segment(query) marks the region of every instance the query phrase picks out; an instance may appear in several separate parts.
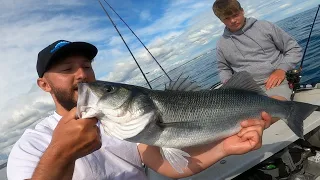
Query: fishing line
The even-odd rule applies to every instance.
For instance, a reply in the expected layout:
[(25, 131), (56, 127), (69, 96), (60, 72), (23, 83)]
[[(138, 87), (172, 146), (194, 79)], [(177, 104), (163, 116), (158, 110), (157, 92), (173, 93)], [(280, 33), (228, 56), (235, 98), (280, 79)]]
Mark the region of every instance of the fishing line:
[(170, 81), (172, 81), (168, 74), (167, 73), (162, 67), (160, 64), (149, 50), (145, 45), (140, 39), (129, 26), (121, 17), (112, 7), (106, 0), (104, 0), (105, 2), (110, 8), (120, 19), (128, 28), (134, 35), (144, 47), (152, 57), (164, 73)]
[(300, 67), (300, 72), (302, 69), (304, 60), (308, 46), (310, 40), (314, 25), (316, 21), (318, 13), (320, 8), (320, 4), (319, 4), (315, 17), (311, 28), (307, 42), (306, 47), (304, 51)]
[(99, 1), (99, 3), (108, 17), (111, 22), (115, 28), (119, 35), (129, 51), (134, 60), (143, 76), (147, 83), (150, 89), (152, 89), (152, 88), (145, 74), (141, 68), (139, 64), (131, 51), (126, 42), (122, 36), (122, 35), (118, 29), (116, 25), (111, 18), (109, 14), (100, 1), (101, 0), (97, 0)]

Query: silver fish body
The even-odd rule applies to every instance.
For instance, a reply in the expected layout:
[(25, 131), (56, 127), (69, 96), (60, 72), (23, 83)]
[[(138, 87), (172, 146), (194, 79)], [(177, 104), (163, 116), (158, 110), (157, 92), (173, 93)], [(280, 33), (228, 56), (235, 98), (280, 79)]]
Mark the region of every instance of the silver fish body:
[(179, 80), (169, 85), (169, 90), (162, 91), (156, 90), (152, 90), (137, 86), (103, 81), (98, 81), (90, 83), (80, 83), (78, 86), (78, 116), (84, 118), (93, 117), (97, 117), (100, 121), (103, 128), (106, 133), (117, 138), (137, 143), (141, 143), (160, 147), (160, 151), (163, 156), (177, 172), (182, 173), (183, 169), (187, 167), (189, 154), (180, 150), (181, 148), (195, 146), (209, 143), (213, 143), (237, 133), (240, 129), (240, 122), (246, 119), (253, 118), (259, 118), (262, 111), (268, 112), (271, 116), (281, 118), (285, 121), (293, 132), (298, 136), (303, 138), (303, 120), (307, 118), (311, 113), (320, 107), (305, 103), (290, 101), (281, 101), (270, 98), (266, 96), (252, 78), (249, 73), (242, 72), (236, 74), (225, 84), (221, 88), (214, 90), (184, 91), (186, 89), (197, 89), (186, 80)]
[(260, 118), (263, 110), (275, 117), (283, 118), (289, 126), (299, 137), (303, 137), (303, 120), (311, 114), (318, 107), (310, 104), (288, 101), (281, 101), (270, 98), (255, 91), (228, 87), (215, 90), (185, 91), (177, 91), (167, 90), (165, 91), (153, 90), (131, 85), (101, 81), (91, 83), (87, 83), (79, 85), (80, 95), (84, 97), (81, 93), (84, 85), (98, 100), (95, 109), (100, 112), (99, 116), (102, 124), (105, 128), (106, 133), (113, 135), (129, 141), (162, 147), (181, 148), (216, 142), (237, 133), (240, 129), (240, 122), (246, 119), (253, 118)]
[(233, 89), (220, 89), (209, 91), (185, 92), (170, 92), (149, 91), (146, 95), (154, 102), (149, 106), (154, 106), (157, 110), (157, 116), (143, 131), (136, 136), (128, 139), (129, 141), (138, 142), (161, 147), (169, 147), (180, 148), (193, 146), (215, 142), (232, 135), (236, 133), (240, 130), (240, 122), (249, 118), (260, 118), (263, 110), (275, 117), (286, 118), (290, 115), (292, 103), (275, 100), (258, 94), (253, 92)]

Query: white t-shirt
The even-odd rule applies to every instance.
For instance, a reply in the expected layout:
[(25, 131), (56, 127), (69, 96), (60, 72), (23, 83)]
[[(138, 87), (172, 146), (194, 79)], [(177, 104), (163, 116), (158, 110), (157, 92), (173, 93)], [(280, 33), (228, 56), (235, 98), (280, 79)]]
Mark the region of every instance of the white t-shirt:
[[(132, 179), (143, 180), (147, 178), (142, 167), (141, 159), (138, 152), (136, 144), (116, 139), (106, 135), (103, 133), (103, 129), (101, 128), (102, 147), (98, 150), (88, 155), (77, 160), (76, 161), (73, 177), (74, 180), (97, 180), (112, 179), (117, 180)], [(8, 159), (7, 170), (8, 179), (13, 180), (30, 179), (42, 155), (48, 146), (51, 140), (53, 131), (61, 117), (61, 116), (56, 113), (53, 114), (36, 125), (35, 129), (27, 129), (19, 140), (14, 145)]]

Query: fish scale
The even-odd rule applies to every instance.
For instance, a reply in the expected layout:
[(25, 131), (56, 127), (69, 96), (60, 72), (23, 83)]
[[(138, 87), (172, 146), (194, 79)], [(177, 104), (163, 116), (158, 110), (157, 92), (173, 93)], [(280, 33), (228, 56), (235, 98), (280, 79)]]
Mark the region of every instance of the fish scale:
[[(148, 94), (151, 99), (158, 99), (154, 101), (156, 106), (161, 113), (161, 118), (166, 122), (176, 122), (165, 129), (155, 129), (151, 132), (160, 131), (161, 135), (156, 144), (154, 145), (180, 148), (213, 142), (220, 140), (235, 133), (240, 127), (240, 122), (245, 119), (259, 117), (262, 109), (273, 114), (279, 114), (277, 111), (288, 105), (279, 103), (275, 100), (265, 97), (253, 92), (244, 92), (243, 94), (238, 90), (215, 90), (217, 91), (205, 92), (201, 92), (193, 93), (193, 95), (189, 96), (190, 92), (179, 92), (175, 93), (169, 92), (157, 92), (154, 97), (152, 93)], [(172, 103), (175, 102), (173, 98), (181, 100), (184, 103)], [(288, 112), (282, 111), (282, 117), (286, 117)], [(229, 103), (221, 103), (224, 99), (229, 99)], [(257, 106), (256, 107), (257, 102), (265, 102)], [(192, 141), (185, 142), (186, 139), (190, 139)], [(227, 128), (230, 133), (225, 133)], [(190, 103), (195, 106), (190, 107)], [(223, 97), (219, 95), (223, 93)], [(252, 98), (244, 98), (250, 96)], [(163, 99), (171, 99), (167, 101)], [(148, 136), (152, 136), (152, 132)], [(202, 142), (198, 142), (200, 138)], [(195, 96), (198, 98), (193, 98)]]

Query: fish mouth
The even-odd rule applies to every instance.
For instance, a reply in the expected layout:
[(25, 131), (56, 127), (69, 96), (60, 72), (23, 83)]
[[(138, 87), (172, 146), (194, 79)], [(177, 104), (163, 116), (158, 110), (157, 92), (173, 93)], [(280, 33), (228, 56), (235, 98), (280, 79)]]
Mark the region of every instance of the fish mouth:
[(81, 81), (79, 82), (75, 83), (77, 84), (72, 85), (71, 89), (74, 91), (78, 92), (85, 91), (86, 91), (85, 89), (89, 88), (89, 82), (87, 81)]
[(81, 87), (83, 83), (88, 83), (86, 82), (82, 81), (84, 82), (77, 82), (76, 84), (72, 85), (72, 89), (75, 91), (78, 91), (80, 85), (80, 87)]

